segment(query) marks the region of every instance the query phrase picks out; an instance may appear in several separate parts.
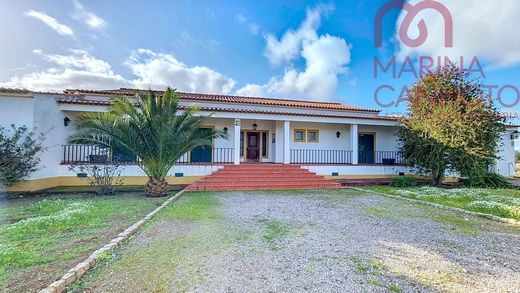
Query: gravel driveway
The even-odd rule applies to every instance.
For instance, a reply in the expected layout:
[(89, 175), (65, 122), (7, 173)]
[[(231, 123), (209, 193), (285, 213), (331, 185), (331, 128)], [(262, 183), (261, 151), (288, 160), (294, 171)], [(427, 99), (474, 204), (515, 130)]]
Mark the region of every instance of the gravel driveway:
[(346, 189), (325, 191), (237, 192), (217, 193), (187, 193), (177, 202), (162, 211), (158, 218), (120, 248), (72, 288), (73, 292), (349, 292), (520, 292), (520, 228), (460, 214), (352, 190)]

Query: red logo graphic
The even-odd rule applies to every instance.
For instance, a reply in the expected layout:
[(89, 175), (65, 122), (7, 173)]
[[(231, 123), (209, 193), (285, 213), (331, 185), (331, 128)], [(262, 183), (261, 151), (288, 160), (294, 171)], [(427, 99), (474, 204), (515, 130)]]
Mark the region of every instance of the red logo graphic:
[(413, 20), (417, 15), (417, 14), (426, 9), (433, 9), (439, 12), (444, 19), (445, 27), (445, 47), (453, 47), (453, 19), (451, 14), (447, 8), (442, 4), (433, 0), (424, 0), (414, 5), (412, 5), (406, 2), (402, 4), (402, 0), (393, 0), (382, 6), (376, 15), (375, 20), (375, 46), (379, 48), (383, 46), (382, 35), (382, 25), (385, 14), (392, 9), (403, 9), (407, 12), (399, 29), (399, 37), (404, 44), (409, 47), (417, 47), (423, 45), (428, 36), (428, 31), (424, 19), (421, 19), (418, 24), (419, 35), (415, 39), (408, 37), (408, 31)]

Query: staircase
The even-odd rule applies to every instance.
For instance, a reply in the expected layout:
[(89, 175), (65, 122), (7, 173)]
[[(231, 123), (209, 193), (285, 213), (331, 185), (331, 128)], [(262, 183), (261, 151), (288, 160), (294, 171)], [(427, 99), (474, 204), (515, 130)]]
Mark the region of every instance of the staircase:
[(269, 190), (292, 189), (309, 189), (338, 188), (342, 185), (333, 181), (324, 179), (324, 176), (319, 176), (298, 165), (266, 164), (242, 164), (240, 165), (228, 165), (214, 173), (190, 185), (185, 189), (188, 191), (195, 191), (199, 190), (216, 191), (249, 190)]

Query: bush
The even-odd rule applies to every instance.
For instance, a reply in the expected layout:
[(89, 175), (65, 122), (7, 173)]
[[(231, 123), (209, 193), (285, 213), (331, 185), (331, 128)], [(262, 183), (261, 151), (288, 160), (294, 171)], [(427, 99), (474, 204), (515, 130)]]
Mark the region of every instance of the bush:
[(416, 186), (417, 183), (415, 178), (410, 176), (398, 176), (400, 177), (393, 178), (391, 184), (391, 186), (398, 187), (412, 187)]
[(9, 186), (20, 181), (31, 173), (39, 169), (38, 166), (40, 162), (39, 154), (45, 149), (42, 146), (44, 138), (44, 133), (37, 136), (32, 132), (28, 130), (27, 126), (16, 127), (13, 123), (9, 129), (0, 126), (0, 185)]
[(115, 164), (101, 164), (97, 165), (74, 165), (69, 167), (69, 171), (77, 173), (83, 173), (87, 175), (83, 179), (88, 182), (91, 187), (93, 187), (97, 195), (112, 195), (116, 193), (116, 187), (123, 184), (124, 179), (125, 178), (121, 177), (122, 169), (121, 165)]
[(471, 176), (466, 180), (462, 181), (462, 185), (466, 187), (481, 188), (493, 188), (497, 189), (504, 188), (511, 188), (512, 186), (508, 179), (500, 174), (494, 173), (485, 173), (480, 175)]

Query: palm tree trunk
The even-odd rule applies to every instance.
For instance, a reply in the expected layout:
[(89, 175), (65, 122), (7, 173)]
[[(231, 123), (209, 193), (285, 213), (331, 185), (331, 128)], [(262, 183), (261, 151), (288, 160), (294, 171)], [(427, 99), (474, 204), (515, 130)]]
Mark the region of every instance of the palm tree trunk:
[(145, 186), (145, 195), (151, 197), (159, 197), (166, 196), (167, 192), (168, 192), (169, 188), (168, 184), (165, 178), (157, 177), (149, 177), (149, 179)]

